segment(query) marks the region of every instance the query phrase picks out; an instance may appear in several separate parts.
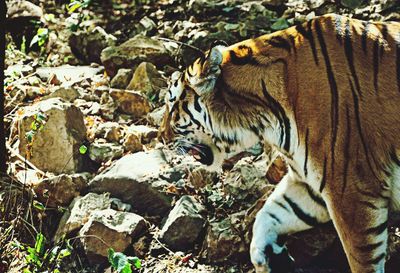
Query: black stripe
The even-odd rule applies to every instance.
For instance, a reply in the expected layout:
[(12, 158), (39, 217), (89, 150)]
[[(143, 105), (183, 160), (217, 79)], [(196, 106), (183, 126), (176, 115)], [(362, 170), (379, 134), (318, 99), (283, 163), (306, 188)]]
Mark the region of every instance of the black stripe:
[(319, 64), (317, 53), (316, 49), (313, 35), (312, 30), (312, 24), (313, 20), (311, 20), (307, 22), (307, 28), (306, 30), (302, 24), (300, 24), (296, 25), (296, 30), (310, 42), (310, 44), (314, 60), (317, 65)]
[(274, 204), (275, 203), (282, 208), (287, 211), (290, 212), (289, 208), (287, 207), (282, 203), (276, 200), (273, 200)]
[(324, 159), (323, 172), (320, 185), (319, 191), (322, 192), (326, 184), (326, 166), (327, 160), (326, 155)]
[(291, 52), (291, 48), (290, 44), (287, 40), (280, 36), (275, 36), (265, 41), (267, 42), (267, 43), (274, 47), (283, 49), (289, 52)]
[(305, 184), (305, 186), (309, 195), (314, 201), (315, 202), (320, 205), (324, 207), (326, 207), (325, 201), (323, 200), (321, 196), (316, 193), (309, 185)]
[(232, 63), (236, 65), (247, 65), (245, 64), (259, 65), (259, 64), (253, 57), (253, 52), (251, 48), (247, 46), (243, 45), (242, 45), (237, 48), (240, 50), (247, 50), (247, 54), (244, 56), (237, 56), (236, 52), (234, 50), (230, 50), (229, 52), (231, 60)]
[(275, 220), (280, 224), (282, 223), (280, 219), (274, 214), (270, 212), (267, 212), (268, 215)]
[(363, 29), (361, 37), (361, 41), (362, 47), (364, 54), (367, 54), (367, 42), (368, 34), (369, 30), (370, 22), (363, 21), (362, 24), (364, 28)]
[(295, 41), (295, 37), (291, 35), (288, 35), (289, 41), (290, 39), (291, 47), (292, 47), (295, 54), (295, 57), (297, 57), (297, 50)]
[(190, 111), (189, 111), (188, 107), (188, 103), (189, 102), (185, 101), (182, 104), (182, 110), (188, 114), (190, 118), (190, 120), (192, 120), (198, 127), (199, 130), (202, 126), (198, 120), (194, 118), (194, 117)]
[(381, 58), (383, 57), (385, 45), (387, 42), (388, 29), (386, 24), (382, 24), (381, 27), (382, 27), (381, 29), (382, 37), (384, 41), (380, 44), (380, 54)]
[(350, 79), (349, 78), (349, 83), (350, 87), (353, 97), (354, 105), (354, 109), (356, 120), (357, 129), (359, 134), (359, 135), (364, 151), (367, 161), (368, 165), (375, 177), (379, 180), (372, 167), (370, 160), (367, 143), (366, 142), (364, 138), (364, 136), (362, 132), (362, 128), (360, 115), (359, 108), (359, 103), (357, 95), (355, 92), (354, 87)]
[(378, 82), (379, 64), (379, 41), (377, 38), (374, 42), (373, 49), (373, 79), (375, 91), (376, 95), (378, 92)]
[(316, 218), (311, 216), (303, 211), (297, 204), (288, 197), (286, 195), (282, 195), (285, 200), (290, 206), (297, 217), (305, 223), (310, 226), (316, 226), (319, 224), (320, 224)]
[(393, 162), (397, 165), (400, 166), (400, 159), (397, 157), (396, 152), (394, 147), (393, 146), (390, 152), (390, 157)]
[[(290, 145), (290, 122), (283, 108), (279, 102), (277, 101), (268, 93), (264, 80), (263, 79), (261, 80), (262, 90), (263, 94), (267, 102), (269, 107), (273, 113), (278, 119), (280, 124), (281, 130), (282, 130), (286, 131), (284, 132), (285, 138), (283, 148), (287, 151), (289, 151)], [(282, 145), (283, 136), (282, 131), (281, 134), (281, 139), (280, 141)]]
[(305, 142), (305, 158), (304, 165), (303, 167), (305, 176), (307, 176), (308, 172), (307, 166), (308, 158), (308, 142), (309, 132), (309, 128), (306, 129)]
[(365, 245), (356, 246), (356, 248), (362, 252), (371, 252), (375, 250), (377, 248), (381, 246), (385, 242), (383, 241), (379, 241), (379, 242), (367, 244)]
[(350, 24), (350, 20), (349, 18), (346, 22), (345, 29), (345, 40), (344, 45), (345, 53), (350, 71), (353, 79), (355, 83), (357, 92), (361, 99), (361, 96), (362, 98), (358, 77), (355, 70), (353, 55), (353, 51), (351, 37)]
[(373, 234), (377, 236), (386, 231), (388, 226), (388, 222), (386, 221), (377, 226), (366, 229), (364, 232), (368, 234)]
[(386, 255), (386, 253), (381, 253), (381, 254), (377, 256), (377, 257), (370, 260), (365, 263), (369, 265), (373, 264), (377, 264), (381, 262), (381, 260), (385, 259)]
[(361, 204), (362, 204), (362, 206), (368, 207), (375, 210), (380, 209), (380, 207), (379, 207), (372, 201), (365, 201), (359, 200), (361, 201), (357, 201)]
[(338, 100), (339, 100), (336, 81), (333, 73), (328, 53), (321, 29), (320, 24), (316, 21), (315, 27), (320, 45), (321, 49), (324, 59), (326, 67), (327, 75), (331, 91), (331, 120), (332, 134), (331, 139), (332, 137), (331, 144), (331, 164), (332, 176), (333, 176), (335, 160), (334, 155), (339, 120), (338, 105)]
[(343, 178), (342, 193), (342, 197), (343, 195), (347, 186), (348, 170), (349, 161), (350, 157), (350, 152), (351, 132), (351, 122), (349, 114), (349, 109), (347, 104), (346, 107), (346, 121), (347, 125), (346, 130), (346, 135), (344, 139), (345, 143), (344, 144), (344, 153), (343, 158), (344, 162), (343, 173)]
[(201, 107), (199, 103), (200, 96), (196, 94), (194, 98), (194, 107), (196, 111), (200, 113), (201, 111)]

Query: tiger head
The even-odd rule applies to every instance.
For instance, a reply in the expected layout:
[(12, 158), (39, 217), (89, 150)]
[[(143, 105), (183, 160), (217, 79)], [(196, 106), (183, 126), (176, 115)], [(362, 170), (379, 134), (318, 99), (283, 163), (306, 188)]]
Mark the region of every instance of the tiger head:
[[(219, 45), (211, 48), (203, 57), (198, 59), (183, 72), (175, 72), (171, 77), (170, 86), (165, 99), (166, 103), (166, 111), (160, 129), (160, 138), (167, 142), (174, 141), (179, 151), (191, 154), (199, 162), (209, 166), (213, 169), (220, 167), (224, 159), (230, 154), (239, 152), (256, 144), (260, 140), (253, 131), (244, 129), (246, 121), (238, 119), (245, 112), (238, 114), (242, 109), (238, 109), (239, 100), (231, 97), (228, 102), (224, 92), (228, 91), (221, 73), (226, 47)], [(248, 115), (257, 115), (249, 112)]]

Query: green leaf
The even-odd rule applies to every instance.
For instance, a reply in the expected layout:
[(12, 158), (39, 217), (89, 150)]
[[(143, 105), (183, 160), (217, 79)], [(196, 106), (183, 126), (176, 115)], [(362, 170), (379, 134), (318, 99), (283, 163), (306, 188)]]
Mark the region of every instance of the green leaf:
[(121, 273), (132, 273), (132, 270), (131, 265), (128, 261), (125, 266), (120, 272)]
[(26, 54), (26, 39), (24, 34), (22, 37), (21, 48), (21, 52), (25, 54)]
[(41, 256), (43, 255), (44, 251), (45, 243), (46, 239), (44, 235), (42, 233), (38, 233), (36, 237), (36, 241), (35, 246), (36, 253), (37, 253)]
[(45, 14), (44, 17), (46, 21), (54, 23), (55, 21), (55, 15), (51, 13), (47, 14)]
[(39, 38), (38, 34), (37, 36), (36, 34), (32, 39), (30, 43), (30, 47), (31, 47), (38, 42)]
[(342, 0), (341, 2), (343, 6), (344, 6), (348, 8), (354, 9), (358, 7), (362, 4), (363, 0)]
[(39, 28), (37, 31), (37, 35), (41, 36), (45, 36), (48, 35), (48, 29), (46, 28)]
[(47, 117), (44, 113), (38, 112), (35, 117), (35, 119), (37, 119), (39, 121), (44, 121), (48, 118)]
[(271, 29), (276, 30), (280, 30), (285, 29), (289, 27), (289, 25), (286, 19), (284, 18), (279, 18), (272, 26), (271, 24)]
[[(129, 273), (132, 271), (126, 271), (129, 270), (131, 265), (129, 264), (127, 256), (123, 253), (119, 252), (115, 252), (112, 248), (109, 248), (108, 251), (108, 258), (112, 266), (117, 272), (122, 273)], [(127, 269), (127, 264), (129, 267), (129, 269)]]
[(30, 130), (32, 131), (28, 131), (25, 135), (26, 140), (27, 138), (28, 143), (31, 143), (33, 139), (35, 133), (33, 132), (35, 131)]
[(141, 260), (137, 257), (128, 257), (129, 264), (130, 262), (135, 268), (140, 269), (141, 267)]
[(59, 254), (57, 258), (57, 260), (61, 259), (60, 260), (66, 257), (71, 255), (72, 254), (70, 250), (68, 249), (62, 249)]
[(72, 13), (76, 10), (82, 6), (82, 3), (81, 3), (77, 1), (76, 1), (72, 3), (71, 3), (67, 9), (68, 9), (68, 13)]
[(88, 150), (87, 146), (83, 145), (81, 145), (79, 149), (79, 152), (82, 154), (86, 154), (87, 150)]
[(33, 207), (34, 207), (39, 210), (41, 211), (45, 210), (45, 206), (40, 202), (36, 200), (34, 200), (33, 203)]
[(35, 121), (34, 120), (31, 124), (30, 128), (32, 128), (30, 129), (36, 131), (37, 129), (37, 122)]

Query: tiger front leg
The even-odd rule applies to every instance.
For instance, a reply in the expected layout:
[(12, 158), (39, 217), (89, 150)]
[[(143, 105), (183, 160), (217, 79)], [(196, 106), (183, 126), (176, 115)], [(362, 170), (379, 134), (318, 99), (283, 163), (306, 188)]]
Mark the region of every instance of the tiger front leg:
[(325, 204), (320, 194), (312, 189), (309, 185), (304, 182), (300, 181), (289, 171), (268, 199), (263, 207), (257, 214), (253, 228), (253, 235), (250, 247), (250, 256), (257, 273), (290, 272), (293, 263), (287, 254), (285, 246), (281, 246), (277, 242), (279, 236), (293, 233), (309, 229), (319, 224), (325, 223), (330, 220)]

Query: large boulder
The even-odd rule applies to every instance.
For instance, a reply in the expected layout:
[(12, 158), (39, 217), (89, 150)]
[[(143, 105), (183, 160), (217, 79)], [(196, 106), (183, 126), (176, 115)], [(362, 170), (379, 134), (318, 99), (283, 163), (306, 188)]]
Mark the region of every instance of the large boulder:
[(52, 98), (24, 108), (22, 115), (18, 117), (19, 150), (22, 155), (27, 154), (30, 160), (35, 166), (44, 171), (48, 171), (56, 173), (70, 173), (79, 172), (83, 166), (83, 157), (79, 152), (79, 148), (86, 139), (86, 129), (83, 115), (79, 109), (73, 105), (62, 101), (58, 98)]
[(171, 248), (175, 250), (186, 250), (192, 248), (206, 224), (206, 221), (203, 215), (205, 212), (204, 206), (191, 196), (185, 195), (180, 198), (170, 212), (160, 232), (160, 239), (166, 243)]
[(172, 61), (170, 54), (161, 41), (143, 36), (139, 35), (130, 39), (118, 46), (111, 46), (104, 49), (101, 54), (101, 60), (109, 76), (113, 77), (120, 68), (135, 68), (139, 64), (144, 61), (150, 62), (162, 66), (171, 63)]
[(127, 212), (122, 212), (111, 209), (104, 210), (96, 211), (90, 215), (89, 219), (81, 229), (79, 233), (81, 242), (88, 258), (90, 263), (95, 264), (103, 262), (107, 260), (108, 249), (111, 248), (115, 251), (122, 252), (131, 244), (133, 239), (137, 238), (147, 230), (146, 222), (143, 217), (133, 213)]
[(89, 187), (90, 191), (100, 193), (107, 192), (127, 203), (131, 204), (133, 209), (141, 213), (148, 213), (154, 215), (163, 215), (170, 209), (171, 205), (170, 197), (165, 193), (165, 189), (171, 184), (163, 178), (159, 177), (167, 170), (171, 168), (165, 160), (165, 156), (161, 150), (154, 150), (149, 152), (140, 152), (124, 156), (112, 165), (109, 169), (93, 178), (89, 183)]

